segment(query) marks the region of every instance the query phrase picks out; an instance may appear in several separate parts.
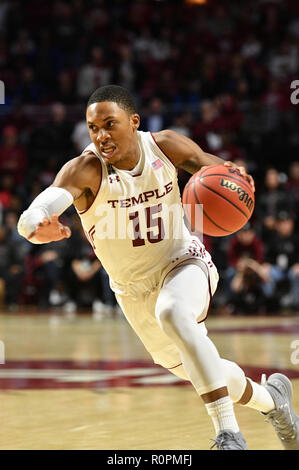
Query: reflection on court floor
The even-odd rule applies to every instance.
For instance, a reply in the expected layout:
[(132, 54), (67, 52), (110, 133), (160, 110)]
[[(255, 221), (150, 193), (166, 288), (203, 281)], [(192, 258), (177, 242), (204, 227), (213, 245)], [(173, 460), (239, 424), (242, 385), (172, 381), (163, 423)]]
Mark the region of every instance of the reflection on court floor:
[[(210, 420), (200, 399), (190, 384), (181, 380), (154, 363), (133, 331), (122, 317), (104, 319), (97, 322), (88, 314), (70, 318), (56, 315), (2, 314), (0, 318), (0, 340), (5, 344), (5, 363), (0, 365), (0, 422), (0, 449), (133, 449), (209, 449), (214, 432)], [(249, 377), (259, 381), (262, 373), (268, 375), (277, 371), (285, 373), (292, 380), (297, 413), (299, 409), (299, 317), (255, 317), (215, 318), (211, 316), (206, 323), (211, 337), (223, 357), (237, 362)], [(258, 412), (236, 405), (236, 412), (239, 423), (251, 449), (281, 449), (280, 445), (271, 426), (265, 423), (263, 418)]]

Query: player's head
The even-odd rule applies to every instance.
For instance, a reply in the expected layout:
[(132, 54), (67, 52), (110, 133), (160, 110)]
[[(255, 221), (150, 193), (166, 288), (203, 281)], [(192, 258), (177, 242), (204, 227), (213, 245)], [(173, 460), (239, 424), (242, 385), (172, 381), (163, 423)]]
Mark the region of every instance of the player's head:
[(136, 132), (140, 123), (140, 118), (136, 111), (136, 106), (133, 98), (129, 91), (119, 86), (113, 85), (109, 85), (95, 90), (90, 97), (87, 104), (86, 117), (91, 139), (104, 159), (108, 163), (115, 164), (121, 160), (130, 156), (136, 149), (137, 145)]
[(103, 87), (97, 88), (91, 95), (89, 99), (87, 104), (87, 108), (92, 104), (96, 103), (107, 102), (112, 102), (117, 103), (119, 107), (126, 111), (129, 115), (137, 113), (137, 111), (133, 96), (131, 94), (128, 90), (120, 86), (114, 85), (109, 85)]

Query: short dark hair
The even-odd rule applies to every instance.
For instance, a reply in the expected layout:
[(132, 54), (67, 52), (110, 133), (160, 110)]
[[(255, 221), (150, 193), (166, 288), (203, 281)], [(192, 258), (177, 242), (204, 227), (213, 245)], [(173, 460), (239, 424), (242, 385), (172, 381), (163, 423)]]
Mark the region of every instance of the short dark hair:
[(136, 106), (133, 97), (130, 92), (126, 89), (120, 86), (114, 85), (108, 85), (96, 89), (91, 95), (88, 101), (87, 106), (88, 107), (92, 104), (106, 101), (113, 102), (117, 103), (120, 107), (130, 114), (136, 113)]

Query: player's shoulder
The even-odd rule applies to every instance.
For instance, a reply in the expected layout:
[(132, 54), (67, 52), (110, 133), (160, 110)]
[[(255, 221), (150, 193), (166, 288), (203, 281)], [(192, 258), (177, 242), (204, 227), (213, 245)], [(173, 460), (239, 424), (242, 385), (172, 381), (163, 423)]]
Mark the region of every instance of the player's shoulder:
[(78, 156), (73, 158), (66, 163), (66, 167), (69, 169), (73, 169), (77, 172), (85, 171), (91, 172), (95, 171), (98, 175), (99, 169), (101, 169), (101, 164), (99, 159), (94, 153), (90, 151), (85, 151), (87, 152), (83, 152)]
[(181, 162), (187, 158), (190, 157), (190, 153), (194, 153), (194, 149), (190, 148), (195, 144), (188, 138), (182, 134), (170, 129), (165, 129), (158, 132), (152, 134), (155, 141), (158, 146), (173, 164), (176, 167), (180, 166)]
[(94, 185), (99, 179), (99, 177), (101, 181), (102, 170), (101, 172), (101, 164), (99, 159), (94, 153), (90, 152), (83, 152), (82, 154), (69, 160), (62, 168), (57, 175), (55, 179), (56, 183), (58, 181), (57, 185), (64, 187), (65, 184), (69, 184), (74, 185), (79, 188), (90, 187)]
[(189, 138), (188, 138), (184, 135), (177, 132), (171, 129), (165, 129), (158, 132), (152, 133), (152, 135), (156, 143), (163, 149), (167, 150), (174, 151), (180, 147), (190, 143), (191, 142)]
[(157, 132), (153, 132), (152, 134), (155, 141), (159, 143), (159, 144), (162, 143), (168, 142), (178, 138), (180, 134), (179, 135), (176, 131), (169, 129), (165, 129)]

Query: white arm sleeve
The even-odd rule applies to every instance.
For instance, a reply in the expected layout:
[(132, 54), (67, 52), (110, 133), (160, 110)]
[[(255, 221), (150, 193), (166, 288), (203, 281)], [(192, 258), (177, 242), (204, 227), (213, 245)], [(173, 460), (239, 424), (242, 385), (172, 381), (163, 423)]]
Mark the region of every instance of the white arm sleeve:
[[(38, 224), (46, 217), (51, 220), (53, 214), (61, 215), (73, 202), (74, 199), (71, 193), (63, 188), (51, 186), (46, 189), (35, 198), (27, 210), (24, 211), (21, 215), (18, 222), (17, 228), (20, 235), (27, 238), (34, 232)], [(34, 243), (41, 243), (33, 238), (29, 240)]]

